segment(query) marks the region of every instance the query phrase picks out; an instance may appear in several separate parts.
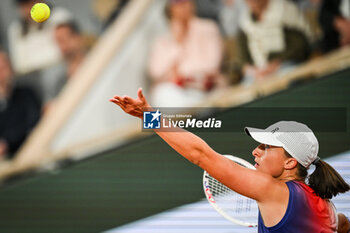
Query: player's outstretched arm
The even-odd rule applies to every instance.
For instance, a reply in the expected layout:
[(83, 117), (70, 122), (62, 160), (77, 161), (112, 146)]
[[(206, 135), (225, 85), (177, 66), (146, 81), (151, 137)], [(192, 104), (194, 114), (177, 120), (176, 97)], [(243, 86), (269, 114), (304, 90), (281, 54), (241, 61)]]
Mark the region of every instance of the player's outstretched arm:
[[(211, 153), (212, 154), (216, 154), (202, 139), (195, 135), (185, 130), (178, 128), (171, 128), (171, 130), (166, 131), (163, 129), (162, 131), (156, 130), (154, 131), (174, 149), (190, 161), (195, 164), (200, 166), (203, 162), (205, 154)], [(118, 105), (125, 112), (131, 115), (139, 118), (143, 118), (143, 111), (152, 109), (143, 95), (141, 87), (138, 91), (138, 98), (136, 99), (126, 96), (121, 97), (119, 96), (115, 96), (109, 100)]]
[[(199, 166), (228, 187), (243, 195), (247, 196), (263, 203), (265, 199), (273, 200), (274, 196), (279, 197), (281, 193), (281, 185), (277, 183), (272, 177), (260, 172), (242, 167), (214, 151), (204, 140), (194, 134), (180, 128), (171, 128), (171, 130), (154, 130), (161, 138), (180, 154), (191, 162)], [(149, 111), (151, 107), (147, 102), (140, 88), (138, 91), (138, 98), (136, 99), (126, 96), (115, 96), (109, 100), (116, 104), (125, 112), (131, 115), (139, 118), (143, 118), (143, 111), (147, 109)]]

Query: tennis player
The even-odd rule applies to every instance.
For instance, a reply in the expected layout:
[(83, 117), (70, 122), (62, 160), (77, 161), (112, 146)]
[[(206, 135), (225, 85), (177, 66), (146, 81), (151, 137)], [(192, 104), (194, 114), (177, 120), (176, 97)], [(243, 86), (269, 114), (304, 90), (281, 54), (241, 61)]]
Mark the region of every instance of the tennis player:
[[(282, 122), (274, 123), (266, 129), (245, 128), (246, 133), (261, 144), (251, 152), (255, 159), (256, 171), (241, 166), (218, 154), (199, 137), (185, 130), (178, 128), (167, 131), (161, 130), (154, 130), (160, 137), (181, 155), (206, 171), (219, 181), (236, 192), (253, 199), (257, 201), (259, 208), (258, 232), (263, 233), (271, 232), (286, 233), (319, 233), (350, 232), (350, 223), (344, 215), (339, 214), (339, 222), (335, 209), (329, 200), (337, 194), (347, 192), (350, 187), (332, 167), (318, 157), (318, 142), (314, 134), (306, 125), (296, 122)], [(109, 100), (118, 105), (122, 110), (131, 115), (142, 119), (144, 109), (151, 109), (139, 88), (137, 98), (115, 96)], [(307, 186), (305, 181), (308, 175), (307, 171), (311, 164), (315, 165), (315, 170), (309, 177)]]

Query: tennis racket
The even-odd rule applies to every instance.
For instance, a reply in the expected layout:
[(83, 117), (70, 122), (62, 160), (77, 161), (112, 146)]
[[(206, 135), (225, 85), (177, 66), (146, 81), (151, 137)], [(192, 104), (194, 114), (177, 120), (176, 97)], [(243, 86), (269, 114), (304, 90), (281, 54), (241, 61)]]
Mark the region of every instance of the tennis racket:
[[(258, 206), (255, 200), (252, 199), (239, 194), (225, 186), (210, 175), (205, 171), (203, 175), (203, 184), (204, 192), (208, 201), (217, 212), (230, 221), (237, 224), (250, 227), (256, 227), (258, 222)], [(253, 165), (246, 161), (240, 158), (230, 155), (223, 155), (226, 157), (240, 165), (251, 169), (255, 169)]]

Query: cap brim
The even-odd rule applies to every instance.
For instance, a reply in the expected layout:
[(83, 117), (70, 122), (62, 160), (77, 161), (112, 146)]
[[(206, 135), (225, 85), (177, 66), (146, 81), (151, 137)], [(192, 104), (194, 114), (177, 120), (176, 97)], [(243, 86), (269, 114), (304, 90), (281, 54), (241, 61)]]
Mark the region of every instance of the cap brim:
[(282, 147), (283, 145), (283, 144), (274, 138), (272, 133), (269, 131), (264, 130), (262, 129), (247, 127), (245, 127), (245, 131), (247, 135), (251, 136), (254, 140), (262, 144), (265, 144), (273, 146)]

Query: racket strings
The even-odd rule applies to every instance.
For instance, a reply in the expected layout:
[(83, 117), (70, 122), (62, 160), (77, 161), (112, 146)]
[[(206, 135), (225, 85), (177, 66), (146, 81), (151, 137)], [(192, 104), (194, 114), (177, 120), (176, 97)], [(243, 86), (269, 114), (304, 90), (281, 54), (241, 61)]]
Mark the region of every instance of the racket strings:
[(256, 222), (258, 211), (257, 205), (255, 201), (251, 199), (245, 197), (233, 191), (209, 175), (208, 176), (208, 184), (212, 195), (218, 208), (235, 218), (247, 222)]
[[(250, 227), (257, 226), (258, 214), (258, 206), (256, 201), (242, 195), (241, 195), (230, 189), (214, 178), (210, 174), (205, 171), (203, 175), (203, 185), (206, 196), (209, 202), (214, 208), (214, 209), (224, 217), (234, 223)], [(230, 155), (223, 155), (227, 158), (244, 167), (251, 169), (255, 169), (253, 165), (246, 161), (237, 157)]]

